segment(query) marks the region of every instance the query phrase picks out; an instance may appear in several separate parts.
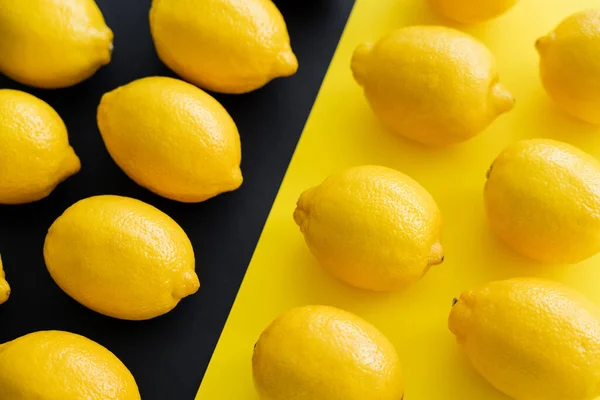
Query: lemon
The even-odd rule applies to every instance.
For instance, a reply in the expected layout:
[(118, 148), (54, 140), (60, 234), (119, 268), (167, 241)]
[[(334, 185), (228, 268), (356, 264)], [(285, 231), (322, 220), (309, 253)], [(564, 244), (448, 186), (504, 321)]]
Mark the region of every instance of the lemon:
[(67, 209), (50, 227), (44, 246), (44, 256), (48, 270), (55, 281), (68, 295), (87, 307), (105, 315), (128, 320), (141, 320), (148, 319), (167, 313), (175, 307), (181, 299), (196, 292), (200, 285), (196, 274), (193, 248), (187, 236), (180, 226), (168, 216), (152, 206), (135, 199), (106, 195), (92, 197), (79, 201)]
[(43, 101), (29, 94), (17, 90), (1, 89), (0, 94), (0, 204), (19, 204), (37, 201), (49, 195), (59, 183), (80, 170), (80, 161), (69, 144), (66, 126), (54, 109)]
[(373, 326), (355, 315), (332, 307), (322, 306), (306, 306), (288, 311), (275, 320), (262, 334), (255, 347), (252, 363), (255, 385), (262, 400), (364, 400), (368, 399), (387, 400), (402, 400), (404, 389), (402, 372), (399, 359), (394, 347), (386, 337)]
[(5, 277), (5, 273), (3, 267), (2, 260), (0, 257), (0, 304), (1, 304), (5, 303), (8, 299), (10, 295), (11, 291), (10, 287)]
[(376, 115), (395, 133), (427, 145), (447, 145), (467, 140), (481, 132), (501, 114), (511, 110), (514, 104), (514, 98), (499, 81), (494, 57), (484, 45), (471, 36), (450, 28), (430, 26), (415, 26), (396, 30), (376, 43), (365, 43), (358, 46), (352, 58), (352, 70), (357, 81), (364, 89), (365, 94)]
[(26, 335), (10, 342), (0, 345), (0, 398), (14, 400), (72, 400), (91, 399), (114, 400), (137, 400), (141, 398), (134, 378), (126, 367), (115, 355), (102, 346), (82, 336), (62, 331), (42, 331)]
[(274, 78), (290, 76), (297, 71), (298, 63), (290, 45), (290, 40), (285, 22), (280, 12), (271, 0), (205, 0), (200, 2), (193, 0), (153, 0), (150, 15), (151, 32), (160, 59), (171, 69), (186, 80), (208, 90), (226, 93), (246, 93), (262, 87)]
[(598, 51), (600, 47), (600, 9), (578, 12), (564, 20), (553, 32), (537, 41), (536, 46), (540, 56), (540, 73), (543, 84), (547, 92), (557, 105), (573, 116), (589, 123), (600, 124), (600, 55)]
[(326, 270), (346, 283), (356, 287), (376, 291), (386, 291), (404, 288), (420, 279), (430, 267), (443, 262), (443, 254), (440, 242), (441, 228), (441, 212), (430, 194), (413, 179), (395, 170), (378, 166), (362, 166), (349, 169), (331, 176), (320, 185), (304, 192), (299, 199), (294, 217), (304, 235), (309, 248)]
[(462, 293), (458, 302), (454, 305), (449, 318), (449, 328), (456, 336), (459, 346), (463, 348), (475, 369), (497, 389), (517, 400), (592, 400), (600, 395), (600, 310), (580, 294), (562, 284), (536, 279), (513, 279), (490, 283), (478, 289)]
[(110, 62), (111, 57), (113, 33), (106, 25), (101, 12), (93, 0), (0, 0), (0, 72), (21, 83), (35, 87), (51, 89), (72, 86), (90, 77), (102, 66)]
[(552, 263), (576, 263), (592, 256), (600, 251), (600, 163), (591, 156), (568, 144), (546, 139), (535, 139), (515, 143), (501, 153), (494, 162), (489, 172), (484, 194), (486, 207), (491, 226), (500, 239), (516, 252), (537, 261)]
[(241, 154), (240, 138), (236, 125), (225, 109), (213, 98), (202, 90), (182, 81), (164, 77), (151, 77), (137, 80), (104, 95), (98, 109), (98, 124), (105, 144), (112, 157), (130, 178), (139, 184), (162, 196), (183, 202), (200, 202), (224, 192), (236, 190), (242, 184), (242, 175), (240, 170)]
[(432, 7), (439, 13), (447, 18), (463, 23), (477, 23), (495, 18), (505, 13), (517, 4), (518, 0), (488, 0), (484, 1), (478, 0), (430, 0)]

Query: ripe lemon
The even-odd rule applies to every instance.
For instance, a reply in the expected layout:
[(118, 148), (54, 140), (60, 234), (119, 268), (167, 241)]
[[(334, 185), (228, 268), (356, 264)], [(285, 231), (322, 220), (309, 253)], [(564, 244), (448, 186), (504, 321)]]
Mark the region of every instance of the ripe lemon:
[(478, 289), (464, 292), (453, 307), (449, 319), (449, 328), (456, 336), (459, 346), (463, 348), (475, 369), (497, 389), (517, 400), (592, 400), (600, 396), (600, 310), (577, 292), (561, 284), (537, 279), (514, 279), (490, 283)]
[(1, 257), (0, 259), (0, 304), (1, 304), (5, 303), (8, 299), (10, 295), (11, 291), (10, 287), (7, 281), (6, 280), (2, 262)]
[(62, 331), (42, 331), (26, 335), (10, 342), (0, 345), (0, 398), (14, 400), (72, 400), (91, 399), (114, 400), (137, 400), (141, 398), (134, 378), (126, 367), (115, 355), (102, 346), (82, 336)]
[(106, 25), (101, 12), (93, 0), (0, 0), (0, 72), (21, 83), (35, 87), (51, 89), (72, 86), (90, 77), (102, 66), (110, 62), (111, 57), (113, 33)]
[(150, 24), (153, 38), (159, 56), (166, 65), (186, 80), (208, 90), (226, 93), (246, 93), (262, 87), (275, 78), (293, 75), (297, 71), (298, 63), (290, 45), (290, 40), (285, 22), (280, 12), (271, 0), (205, 0), (200, 2), (193, 0), (153, 0), (150, 15)]
[(543, 84), (547, 92), (557, 105), (573, 116), (589, 123), (600, 124), (600, 55), (598, 50), (600, 46), (600, 9), (578, 12), (564, 20), (553, 32), (537, 41), (536, 46), (540, 56), (540, 73)]
[(39, 200), (49, 195), (59, 183), (80, 170), (80, 161), (69, 144), (66, 126), (54, 109), (42, 100), (24, 92), (2, 88), (0, 92), (0, 204), (22, 204)]
[(346, 283), (356, 287), (376, 291), (385, 291), (401, 289), (418, 280), (426, 273), (429, 267), (443, 262), (443, 251), (440, 243), (441, 227), (441, 212), (430, 194), (413, 179), (395, 170), (378, 166), (363, 166), (352, 168), (331, 176), (320, 185), (304, 192), (299, 199), (294, 216), (304, 235), (309, 248), (326, 270)]
[(484, 1), (478, 0), (430, 0), (431, 4), (436, 11), (447, 18), (463, 23), (477, 23), (495, 18), (505, 13), (517, 4), (518, 0), (488, 0)]
[(67, 209), (50, 227), (44, 246), (44, 256), (48, 270), (58, 285), (70, 296), (87, 307), (104, 315), (130, 320), (145, 320), (167, 313), (175, 307), (181, 299), (196, 292), (200, 285), (196, 274), (193, 248), (187, 236), (180, 226), (168, 216), (152, 206), (135, 199), (106, 195), (92, 197), (79, 201)]
[(132, 180), (159, 195), (183, 202), (200, 202), (225, 192), (237, 189), (242, 184), (242, 175), (240, 170), (241, 154), (240, 138), (236, 125), (225, 109), (212, 97), (200, 89), (177, 79), (162, 77), (151, 77), (137, 80), (104, 95), (98, 109), (98, 125), (107, 149), (114, 160)]
[(353, 314), (327, 306), (308, 306), (290, 310), (275, 320), (262, 334), (255, 347), (252, 363), (255, 385), (262, 400), (364, 400), (369, 399), (386, 400), (401, 400), (404, 392), (403, 377), (399, 359), (394, 347), (387, 338), (372, 325)]
[(552, 263), (576, 263), (592, 256), (600, 251), (600, 163), (588, 154), (568, 144), (546, 139), (535, 139), (515, 143), (501, 153), (494, 162), (489, 172), (484, 194), (486, 207), (491, 226), (500, 239), (516, 252), (537, 261)]
[(515, 100), (499, 81), (495, 60), (490, 51), (483, 44), (472, 37), (456, 30), (443, 27), (415, 26), (396, 30), (376, 43), (363, 43), (355, 50), (352, 61), (352, 70), (357, 81), (364, 89), (365, 94), (376, 115), (395, 133), (428, 145), (446, 145), (468, 140), (482, 131), (501, 114), (511, 110)]

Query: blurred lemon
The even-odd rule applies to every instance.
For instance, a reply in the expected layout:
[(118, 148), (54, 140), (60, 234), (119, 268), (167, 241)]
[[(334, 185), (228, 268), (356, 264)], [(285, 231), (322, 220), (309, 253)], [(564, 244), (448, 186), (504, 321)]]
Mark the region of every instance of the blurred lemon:
[(280, 12), (271, 0), (205, 0), (200, 2), (193, 0), (153, 0), (150, 15), (150, 24), (155, 45), (159, 56), (166, 65), (186, 80), (208, 90), (226, 93), (243, 93), (252, 91), (265, 85), (274, 78), (293, 75), (297, 71), (298, 63), (290, 45), (290, 40), (285, 22)]
[(568, 144), (546, 139), (535, 139), (515, 143), (501, 153), (490, 168), (484, 194), (486, 207), (491, 226), (500, 239), (516, 252), (537, 261), (552, 263), (576, 263), (592, 256), (600, 251), (600, 163), (588, 154)]
[(357, 47), (352, 60), (352, 70), (357, 81), (362, 87), (376, 115), (395, 133), (425, 144), (434, 145), (446, 145), (468, 140), (482, 131), (501, 114), (511, 110), (515, 100), (499, 81), (494, 57), (484, 45), (471, 36), (450, 28), (426, 26), (416, 26), (396, 30), (376, 43), (364, 43)]
[(70, 296), (87, 307), (104, 315), (130, 320), (145, 320), (167, 313), (175, 307), (181, 299), (196, 292), (200, 286), (195, 270), (195, 262), (193, 248), (187, 236), (180, 226), (168, 216), (152, 206), (135, 199), (106, 195), (92, 197), (79, 201), (67, 209), (50, 227), (44, 246), (44, 256), (48, 270), (58, 285)]
[(2, 260), (0, 257), (0, 304), (1, 304), (5, 303), (8, 299), (10, 295), (11, 291), (10, 287), (5, 277), (5, 273), (3, 267)]
[(536, 279), (513, 279), (490, 283), (478, 289), (464, 292), (453, 307), (449, 319), (449, 328), (456, 335), (458, 344), (463, 348), (475, 369), (495, 387), (514, 399), (533, 400), (594, 400), (600, 395), (600, 310), (581, 295), (562, 284)]
[(72, 86), (90, 77), (102, 66), (110, 62), (111, 57), (113, 33), (106, 25), (101, 12), (93, 0), (0, 0), (0, 72), (21, 83), (35, 87), (51, 89)]
[(430, 194), (413, 179), (395, 170), (377, 166), (362, 166), (353, 168), (331, 176), (320, 185), (304, 192), (299, 199), (294, 217), (303, 232), (309, 248), (326, 270), (343, 281), (355, 287), (377, 291), (386, 291), (404, 288), (420, 279), (431, 266), (442, 263), (444, 258), (440, 242), (441, 230), (441, 212)]
[(107, 149), (115, 161), (131, 179), (161, 196), (184, 202), (200, 202), (225, 192), (237, 189), (242, 183), (242, 175), (240, 170), (241, 154), (240, 138), (236, 125), (225, 109), (212, 97), (200, 89), (177, 79), (162, 77), (151, 77), (137, 80), (104, 95), (98, 108), (98, 125)]
[(79, 171), (81, 165), (77, 156), (69, 144), (66, 126), (55, 110), (42, 100), (24, 92), (2, 88), (0, 92), (0, 204), (24, 204), (42, 199), (50, 194), (59, 183)]
[(487, 0), (483, 1), (479, 0), (429, 0), (435, 10), (447, 18), (463, 23), (477, 23), (495, 18), (505, 13), (517, 4), (518, 0)]
[(536, 46), (540, 56), (540, 73), (543, 84), (550, 97), (564, 110), (575, 117), (590, 123), (600, 124), (600, 51), (600, 8), (581, 12), (573, 15), (564, 20), (553, 32), (537, 41)]
[(307, 306), (288, 311), (274, 321), (262, 334), (255, 347), (253, 358), (253, 370), (255, 385), (261, 398), (265, 400), (362, 400), (368, 399), (387, 400), (402, 400), (404, 391), (403, 378), (400, 362), (395, 349), (389, 340), (372, 325), (352, 314), (335, 308), (323, 306)]
[(91, 399), (114, 400), (137, 400), (141, 398), (134, 378), (126, 367), (117, 357), (104, 347), (84, 337), (67, 332), (55, 331), (41, 331), (24, 336), (10, 342), (0, 345), (0, 398), (14, 400), (72, 400)]

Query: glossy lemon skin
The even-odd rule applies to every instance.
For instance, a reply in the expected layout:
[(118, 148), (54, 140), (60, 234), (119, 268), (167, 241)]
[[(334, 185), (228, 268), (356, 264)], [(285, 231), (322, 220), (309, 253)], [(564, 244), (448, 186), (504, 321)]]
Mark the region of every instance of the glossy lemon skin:
[(200, 87), (216, 92), (239, 94), (255, 90), (265, 85), (274, 78), (294, 75), (298, 68), (298, 62), (291, 48), (289, 35), (282, 15), (271, 0), (206, 0), (199, 2), (192, 0), (171, 1), (167, 0), (153, 0), (150, 16), (150, 24), (153, 38), (159, 56), (164, 63), (184, 79)]
[(89, 78), (102, 66), (109, 63), (111, 59), (113, 33), (106, 25), (101, 11), (93, 0), (0, 0), (0, 72), (12, 79), (21, 83), (39, 88), (52, 89), (72, 86)]
[(500, 82), (494, 57), (484, 44), (469, 35), (450, 28), (433, 26), (414, 26), (396, 30), (375, 43), (364, 43), (358, 46), (354, 53), (351, 66), (355, 79), (361, 85), (374, 112), (392, 132), (415, 141), (429, 145), (444, 146), (468, 140), (483, 131), (500, 115), (511, 110), (514, 104), (514, 98)]
[(320, 185), (304, 192), (299, 199), (294, 217), (304, 235), (309, 248), (324, 268), (339, 279), (355, 287), (376, 291), (386, 291), (403, 289), (420, 279), (428, 270), (430, 266), (442, 263), (443, 253), (440, 241), (442, 220), (439, 208), (429, 193), (413, 179), (395, 170), (379, 166), (363, 166), (352, 168), (331, 176)]
[(48, 196), (58, 184), (79, 171), (81, 166), (80, 161), (69, 143), (67, 129), (61, 118), (51, 106), (36, 97), (22, 91), (1, 89), (0, 97), (0, 204), (23, 204), (40, 200)]
[(362, 400), (367, 399), (390, 400), (402, 400), (404, 392), (403, 376), (399, 359), (395, 349), (391, 342), (373, 326), (355, 315), (332, 307), (322, 306), (307, 306), (290, 310), (275, 320), (262, 334), (255, 347), (252, 363), (255, 386), (262, 400)]
[(484, 192), (485, 205), (491, 228), (506, 245), (521, 255), (540, 262), (575, 264), (600, 252), (600, 163), (590, 155), (568, 144), (546, 139), (534, 139), (518, 142), (510, 146), (497, 157), (490, 169)]
[(204, 201), (221, 193), (235, 190), (242, 184), (243, 178), (240, 168), (241, 158), (241, 145), (238, 130), (233, 120), (219, 102), (202, 90), (181, 80), (163, 77), (150, 77), (137, 80), (102, 96), (97, 115), (98, 125), (105, 144), (113, 159), (129, 177), (142, 186), (166, 198), (188, 203)]
[(489, 283), (480, 288), (464, 292), (453, 307), (449, 319), (449, 328), (456, 336), (458, 344), (465, 352), (475, 369), (495, 387), (516, 400), (592, 400), (600, 396), (600, 311), (595, 305), (573, 290), (559, 283), (536, 279), (521, 278)]
[(122, 400), (141, 400), (136, 382), (130, 372), (117, 357), (104, 347), (82, 336), (62, 331), (39, 331), (0, 345), (0, 398), (14, 400), (79, 400), (83, 399)]
[(600, 124), (600, 73), (600, 54), (597, 50), (600, 46), (600, 8), (580, 12), (568, 17), (552, 32), (548, 35), (539, 39), (536, 43), (536, 47), (540, 56), (540, 73), (543, 85), (549, 95), (560, 108), (575, 117), (589, 123)]
[(518, 0), (489, 0), (485, 1), (473, 0), (429, 0), (434, 10), (447, 18), (454, 20), (458, 22), (467, 24), (483, 22), (500, 16), (508, 11), (518, 3)]
[(69, 207), (50, 227), (44, 246), (44, 256), (48, 270), (55, 281), (67, 294), (85, 306), (104, 315), (127, 320), (145, 320), (167, 313), (175, 307), (181, 299), (195, 293), (199, 287), (199, 281), (195, 271), (195, 262), (193, 248), (186, 234), (178, 224), (159, 210), (138, 200), (118, 196), (104, 195), (84, 199)]

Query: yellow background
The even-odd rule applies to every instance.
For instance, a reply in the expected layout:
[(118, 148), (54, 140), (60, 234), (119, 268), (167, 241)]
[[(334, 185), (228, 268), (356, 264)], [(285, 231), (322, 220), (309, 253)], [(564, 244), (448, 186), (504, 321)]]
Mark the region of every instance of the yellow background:
[[(571, 143), (600, 158), (600, 129), (571, 119), (556, 108), (545, 95), (538, 78), (538, 57), (533, 45), (536, 39), (552, 30), (563, 18), (576, 11), (600, 5), (600, 0), (521, 0), (518, 6), (500, 19), (474, 26), (458, 26), (486, 43), (497, 57), (501, 79), (518, 100), (515, 109), (497, 120), (486, 132), (469, 142), (446, 149), (426, 148), (391, 136), (378, 125), (349, 69), (352, 52), (360, 42), (376, 40), (392, 29), (415, 24), (440, 24), (456, 26), (439, 18), (430, 11), (425, 0), (358, 0), (279, 193), (224, 331), (198, 394), (199, 400), (257, 400), (251, 378), (251, 357), (254, 344), (262, 331), (277, 315), (291, 307), (309, 304), (333, 305), (356, 313), (380, 328), (395, 344), (402, 359), (406, 378), (406, 400), (469, 399), (501, 400), (507, 398), (493, 389), (472, 370), (455, 345), (454, 338), (447, 328), (447, 317), (454, 297), (464, 290), (491, 280), (519, 276), (543, 276), (567, 282), (600, 304), (600, 257), (572, 267), (536, 265), (510, 252), (490, 233), (484, 213), (482, 195), (486, 171), (499, 152), (512, 141), (533, 137), (547, 137)], [(444, 216), (444, 246), (446, 258), (443, 265), (432, 268), (422, 281), (403, 293), (375, 294), (346, 287), (323, 272), (312, 258), (292, 217), (297, 198), (304, 189), (319, 184), (329, 173), (360, 164), (379, 164), (395, 168), (413, 177), (429, 190), (440, 206)]]

